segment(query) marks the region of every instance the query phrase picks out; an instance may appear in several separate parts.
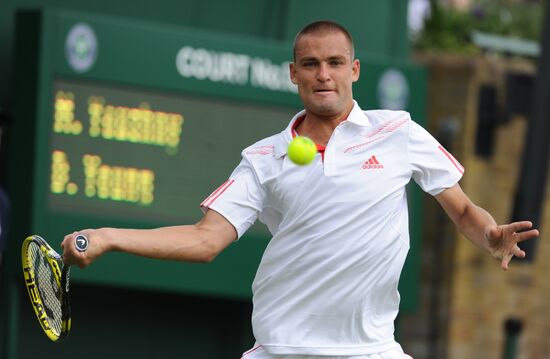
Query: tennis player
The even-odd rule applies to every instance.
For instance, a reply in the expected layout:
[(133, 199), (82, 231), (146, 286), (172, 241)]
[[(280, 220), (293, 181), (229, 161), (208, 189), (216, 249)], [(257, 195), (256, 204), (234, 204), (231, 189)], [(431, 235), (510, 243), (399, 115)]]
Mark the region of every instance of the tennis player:
[[(394, 323), (399, 307), (398, 281), (409, 248), (408, 217), (405, 186), (412, 178), (425, 191), (434, 196), (461, 232), (471, 241), (499, 260), (502, 268), (506, 270), (512, 257), (525, 257), (516, 243), (539, 235), (529, 221), (498, 225), (489, 213), (474, 204), (463, 192), (458, 182), (465, 171), (459, 162), (405, 112), (381, 110), (363, 111), (353, 99), (352, 84), (360, 78), (360, 62), (355, 58), (352, 38), (344, 28), (334, 22), (320, 21), (308, 25), (298, 33), (294, 45), (294, 61), (290, 66), (291, 80), (297, 87), (305, 109), (296, 115), (282, 132), (258, 142), (242, 151), (242, 160), (226, 182), (205, 199), (201, 206), (206, 214), (197, 224), (143, 230), (104, 228), (80, 231), (89, 237), (90, 246), (87, 252), (76, 252), (73, 243), (76, 232), (66, 236), (62, 244), (67, 263), (85, 267), (107, 251), (120, 251), (147, 257), (196, 262), (210, 262), (225, 248), (240, 238), (257, 219), (266, 224), (273, 236), (264, 253), (253, 283), (253, 304), (252, 325), (257, 344), (242, 356), (247, 359), (320, 358), (386, 359), (409, 358), (394, 338)], [(286, 149), (292, 138), (298, 134), (310, 137), (320, 149), (313, 164), (298, 167), (287, 158)]]

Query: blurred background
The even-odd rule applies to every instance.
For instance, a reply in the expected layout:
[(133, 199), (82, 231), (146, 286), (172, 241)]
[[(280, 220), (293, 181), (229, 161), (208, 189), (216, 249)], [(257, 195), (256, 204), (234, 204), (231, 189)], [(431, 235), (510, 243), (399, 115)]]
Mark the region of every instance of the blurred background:
[(547, 1), (403, 0), (278, 0), (129, 1), (0, 0), (0, 37), (3, 50), (0, 59), (0, 358), (17, 359), (39, 355), (69, 358), (177, 356), (183, 358), (238, 358), (255, 343), (250, 326), (252, 279), (270, 234), (259, 224), (209, 265), (170, 263), (111, 253), (86, 270), (71, 270), (72, 332), (65, 342), (54, 344), (41, 332), (25, 292), (20, 261), (20, 243), (30, 233), (40, 234), (57, 248), (64, 235), (78, 229), (111, 226), (143, 228), (194, 222), (200, 218), (199, 204), (225, 180), (239, 161), (241, 148), (282, 129), (301, 106), (288, 74), (294, 35), (308, 22), (321, 19), (335, 20), (351, 31), (361, 63), (361, 79), (354, 87), (354, 96), (363, 109), (383, 108), (409, 111), (414, 120), (429, 130), (467, 169), (461, 185), (474, 201), (492, 213), (498, 223), (521, 219), (531, 219), (541, 231), (540, 238), (524, 245), (529, 254), (525, 261), (514, 261), (509, 272), (503, 272), (497, 262), (459, 236), (436, 202), (412, 184), (409, 189), (411, 220), (411, 248), (400, 283), (401, 313), (396, 322), (396, 335), (404, 350), (415, 358), (513, 358), (550, 359), (550, 282), (544, 277), (550, 270), (545, 230), (550, 224), (548, 192), (548, 154), (550, 150), (550, 30)]

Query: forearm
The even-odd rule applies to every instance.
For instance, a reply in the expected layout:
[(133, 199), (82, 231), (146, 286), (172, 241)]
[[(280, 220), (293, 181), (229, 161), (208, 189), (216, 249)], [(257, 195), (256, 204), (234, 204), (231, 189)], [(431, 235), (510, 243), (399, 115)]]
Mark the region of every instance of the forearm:
[(495, 228), (497, 224), (492, 216), (484, 209), (472, 203), (468, 204), (470, 205), (465, 206), (462, 213), (456, 218), (455, 223), (460, 233), (479, 247), (491, 252), (489, 244), (487, 240), (486, 233), (491, 228)]
[(491, 228), (495, 228), (497, 225), (494, 219), (487, 211), (473, 203), (464, 193), (458, 184), (437, 195), (436, 198), (442, 207), (456, 226), (460, 233), (478, 246), (491, 252), (489, 244), (486, 238), (487, 231), (491, 230)]
[(105, 244), (105, 251), (118, 251), (150, 258), (194, 262), (208, 262), (212, 260), (218, 252), (217, 248), (212, 242), (208, 240), (208, 234), (197, 225), (185, 225), (145, 230), (108, 228), (104, 228), (97, 230), (99, 237)]
[[(110, 228), (88, 229), (66, 235), (62, 243), (64, 261), (68, 264), (75, 264), (83, 268), (91, 264), (99, 257), (107, 252), (118, 251), (149, 258), (193, 262), (210, 262), (226, 247), (237, 238), (237, 232), (230, 222), (216, 212), (209, 210), (199, 222), (193, 225), (185, 225), (159, 228), (155, 229), (128, 229)], [(87, 236), (89, 240), (89, 247), (85, 252), (79, 252), (74, 247), (74, 242), (77, 234), (82, 234)]]
[(528, 221), (522, 221), (498, 226), (493, 217), (486, 211), (480, 207), (475, 205), (463, 192), (459, 185), (458, 184), (445, 190), (435, 197), (458, 228), (460, 232), (475, 244), (489, 252), (492, 256), (501, 260), (501, 266), (504, 270), (508, 270), (508, 265), (512, 257), (525, 258), (525, 252), (518, 247), (518, 243), (527, 239), (538, 236), (538, 230), (532, 228), (532, 223)]

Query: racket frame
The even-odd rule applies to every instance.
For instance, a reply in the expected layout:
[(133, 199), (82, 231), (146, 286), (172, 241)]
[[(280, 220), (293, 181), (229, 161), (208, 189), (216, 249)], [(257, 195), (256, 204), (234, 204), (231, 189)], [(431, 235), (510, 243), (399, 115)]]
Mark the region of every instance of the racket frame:
[[(56, 342), (64, 338), (69, 334), (71, 326), (70, 300), (69, 289), (70, 266), (64, 264), (60, 255), (41, 237), (37, 235), (31, 235), (24, 240), (22, 246), (22, 262), (25, 284), (32, 305), (37, 318), (44, 332), (50, 340)], [(32, 243), (36, 244), (46, 259), (54, 275), (55, 280), (60, 289), (61, 297), (61, 331), (57, 334), (55, 329), (50, 326), (47, 318), (47, 314), (37, 286), (34, 271), (34, 264), (29, 263), (28, 248)]]

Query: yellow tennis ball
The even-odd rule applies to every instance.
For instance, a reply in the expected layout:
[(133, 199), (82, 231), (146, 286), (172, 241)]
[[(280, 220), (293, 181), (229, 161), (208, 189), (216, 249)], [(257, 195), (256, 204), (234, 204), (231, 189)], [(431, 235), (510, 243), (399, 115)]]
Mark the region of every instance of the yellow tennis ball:
[(295, 164), (300, 165), (304, 165), (308, 164), (312, 162), (317, 152), (317, 148), (315, 144), (312, 140), (307, 137), (303, 136), (296, 136), (289, 144), (287, 152), (289, 157)]

